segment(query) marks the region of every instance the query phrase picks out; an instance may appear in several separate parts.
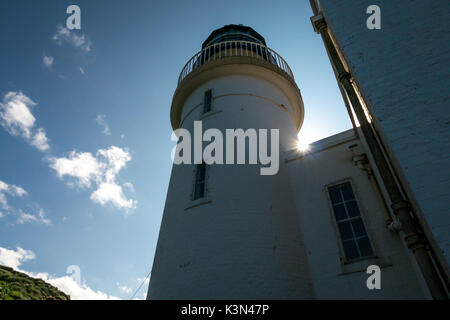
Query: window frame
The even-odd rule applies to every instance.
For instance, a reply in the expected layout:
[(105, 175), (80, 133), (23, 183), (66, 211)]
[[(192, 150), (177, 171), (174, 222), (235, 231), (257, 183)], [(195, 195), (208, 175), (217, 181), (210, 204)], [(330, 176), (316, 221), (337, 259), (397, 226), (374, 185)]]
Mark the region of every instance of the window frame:
[[(370, 225), (368, 221), (365, 209), (363, 208), (361, 200), (358, 194), (358, 189), (355, 184), (351, 178), (345, 178), (323, 186), (324, 190), (328, 203), (330, 215), (335, 232), (338, 244), (339, 249), (340, 261), (344, 264), (350, 264), (356, 262), (378, 258), (376, 247), (374, 242), (370, 234)], [(355, 200), (359, 210), (359, 216), (364, 226), (366, 233), (368, 239), (372, 250), (372, 255), (364, 256), (360, 256), (355, 258), (349, 259), (346, 256), (342, 238), (339, 229), (338, 222), (336, 218), (330, 194), (329, 189), (346, 183), (349, 183), (351, 187), (353, 194)], [(338, 220), (341, 221), (348, 221), (355, 220), (356, 217), (352, 218), (348, 218), (344, 220)], [(351, 239), (357, 239), (356, 237)]]
[[(213, 89), (211, 88), (206, 90), (203, 93), (203, 103), (202, 101), (203, 106), (202, 111), (202, 115), (208, 114), (209, 113), (213, 111)], [(206, 105), (206, 101), (207, 93), (210, 92), (210, 98), (209, 109), (207, 110), (205, 109)]]
[[(206, 200), (207, 198), (207, 191), (208, 191), (207, 187), (208, 169), (208, 165), (204, 162), (200, 163), (202, 164), (194, 164), (193, 186), (192, 188), (191, 197), (191, 201), (195, 202), (198, 201)], [(203, 193), (201, 197), (196, 198), (197, 183), (198, 175), (198, 171), (200, 167), (200, 166), (204, 165), (203, 189)]]

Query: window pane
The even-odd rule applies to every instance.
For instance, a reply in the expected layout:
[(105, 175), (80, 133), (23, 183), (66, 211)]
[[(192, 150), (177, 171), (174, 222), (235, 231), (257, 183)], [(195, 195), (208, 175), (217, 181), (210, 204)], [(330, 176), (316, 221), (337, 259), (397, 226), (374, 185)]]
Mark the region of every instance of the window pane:
[(204, 181), (205, 177), (205, 164), (201, 164), (197, 166), (197, 181), (199, 182)]
[(350, 226), (350, 222), (342, 222), (338, 224), (338, 226), (342, 241), (343, 240), (345, 240), (354, 238), (353, 233)]
[(353, 230), (355, 234), (356, 237), (366, 236), (366, 232), (362, 219), (360, 218), (356, 218), (358, 219), (352, 220), (351, 224), (352, 223)]
[(354, 240), (347, 240), (349, 241), (344, 241), (343, 244), (344, 249), (346, 258), (349, 260), (354, 259), (359, 257), (358, 249)]
[(195, 188), (194, 196), (194, 200), (199, 199), (201, 197), (199, 188), (198, 187), (197, 185)]
[(205, 189), (206, 164), (204, 163), (196, 165), (195, 179), (196, 177), (194, 188), (194, 200), (197, 199), (204, 197)]
[(368, 237), (363, 237), (365, 238), (358, 239), (358, 243), (361, 253), (362, 256), (371, 256), (373, 255), (373, 251), (371, 247), (370, 241), (369, 241)]
[(329, 192), (331, 200), (333, 204), (342, 202), (342, 198), (340, 192), (339, 187), (331, 187), (333, 188), (329, 188)]
[(351, 200), (351, 201), (345, 203), (347, 210), (348, 213), (350, 217), (355, 217), (360, 216), (360, 214), (359, 209), (355, 200)]
[(342, 188), (341, 188), (344, 199), (345, 200), (350, 200), (354, 199), (354, 196), (351, 185), (350, 183), (346, 183), (342, 185)]
[(209, 90), (205, 92), (204, 99), (204, 108), (203, 112), (205, 113), (210, 111), (211, 110), (211, 106), (212, 92), (213, 91)]
[(347, 218), (347, 215), (345, 209), (344, 204), (337, 204), (339, 205), (334, 205), (333, 208), (335, 215), (336, 220), (339, 221)]
[(204, 195), (204, 191), (205, 187), (204, 183), (197, 183), (195, 187), (195, 199), (202, 198)]

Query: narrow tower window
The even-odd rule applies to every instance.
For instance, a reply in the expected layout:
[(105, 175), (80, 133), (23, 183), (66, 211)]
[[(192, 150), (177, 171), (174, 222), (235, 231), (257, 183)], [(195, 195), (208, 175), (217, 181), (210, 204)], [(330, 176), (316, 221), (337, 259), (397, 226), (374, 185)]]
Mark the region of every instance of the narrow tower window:
[(204, 94), (204, 104), (203, 113), (206, 113), (211, 111), (212, 92), (212, 90), (211, 89), (209, 90), (207, 90)]
[(193, 200), (199, 199), (204, 197), (205, 195), (206, 179), (206, 163), (196, 164), (195, 177), (195, 182), (193, 196)]
[(347, 262), (358, 258), (373, 256), (373, 250), (363, 222), (358, 205), (353, 192), (351, 182), (347, 182), (329, 187), (328, 190), (333, 209), (334, 215)]

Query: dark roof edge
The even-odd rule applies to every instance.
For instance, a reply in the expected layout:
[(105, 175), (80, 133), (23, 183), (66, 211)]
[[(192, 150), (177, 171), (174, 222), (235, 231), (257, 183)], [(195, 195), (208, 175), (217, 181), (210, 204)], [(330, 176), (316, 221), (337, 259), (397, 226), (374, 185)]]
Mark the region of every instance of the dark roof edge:
[(250, 27), (239, 24), (239, 25), (234, 24), (230, 24), (217, 29), (212, 32), (202, 44), (202, 48), (206, 48), (205, 47), (213, 38), (219, 34), (226, 32), (229, 29), (235, 29), (239, 31), (247, 32), (251, 33), (254, 37), (261, 41), (265, 46), (266, 44), (265, 39), (257, 32), (252, 28)]

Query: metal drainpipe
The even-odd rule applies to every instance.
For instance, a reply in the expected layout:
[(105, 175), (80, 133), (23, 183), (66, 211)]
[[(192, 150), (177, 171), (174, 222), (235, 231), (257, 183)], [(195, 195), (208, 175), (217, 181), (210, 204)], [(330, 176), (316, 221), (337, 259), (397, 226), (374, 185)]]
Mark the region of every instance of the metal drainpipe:
[(398, 186), (380, 146), (366, 116), (352, 83), (352, 76), (346, 70), (328, 32), (328, 28), (323, 16), (320, 14), (311, 18), (314, 28), (321, 36), (331, 61), (338, 75), (338, 79), (353, 107), (356, 116), (360, 124), (360, 127), (373, 157), (391, 201), (391, 207), (395, 215), (398, 219), (405, 235), (404, 239), (408, 247), (413, 253), (418, 265), (427, 284), (430, 292), (433, 299), (444, 300), (449, 298), (445, 288), (429, 254), (427, 248), (427, 242), (423, 235), (423, 232), (419, 231), (410, 214), (410, 206), (407, 200), (405, 200)]

